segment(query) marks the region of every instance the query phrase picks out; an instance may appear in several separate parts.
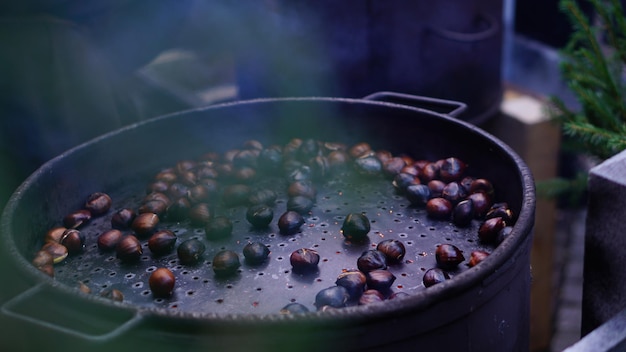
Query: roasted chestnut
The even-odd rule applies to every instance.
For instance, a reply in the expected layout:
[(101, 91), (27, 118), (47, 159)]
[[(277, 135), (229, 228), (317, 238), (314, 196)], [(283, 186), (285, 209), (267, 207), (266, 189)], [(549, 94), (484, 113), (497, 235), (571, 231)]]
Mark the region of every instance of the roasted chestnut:
[(425, 287), (430, 287), (434, 285), (442, 282), (451, 278), (446, 272), (439, 268), (431, 268), (425, 272), (422, 280)]
[(164, 214), (168, 207), (168, 204), (161, 200), (150, 200), (141, 205), (138, 209), (138, 213), (140, 214), (145, 213), (153, 213), (159, 215), (160, 215)]
[(320, 261), (320, 257), (317, 251), (310, 249), (302, 248), (296, 250), (291, 253), (290, 258), (290, 262), (295, 273), (296, 272), (308, 272), (316, 270), (319, 262)]
[(159, 230), (152, 235), (148, 241), (148, 247), (153, 254), (158, 256), (168, 254), (174, 249), (177, 238), (173, 231), (167, 230)]
[(436, 248), (435, 255), (436, 261), (439, 267), (443, 269), (452, 269), (456, 268), (459, 264), (465, 260), (462, 252), (459, 248), (454, 245), (450, 244), (441, 244)]
[(468, 196), (467, 199), (472, 201), (474, 212), (476, 218), (483, 218), (491, 206), (491, 199), (488, 194), (481, 192), (473, 193)]
[(288, 187), (287, 192), (289, 197), (302, 196), (315, 200), (317, 192), (313, 185), (310, 181), (305, 180), (303, 181), (295, 181), (290, 183)]
[(251, 190), (250, 186), (243, 184), (234, 184), (226, 186), (223, 192), (222, 196), (222, 200), (225, 206), (229, 207), (233, 207), (242, 205), (246, 205), (248, 203)]
[(349, 295), (345, 287), (339, 286), (332, 286), (321, 290), (316, 294), (315, 299), (315, 305), (319, 311), (325, 307), (341, 308), (345, 306), (349, 298)]
[(513, 212), (509, 207), (507, 203), (503, 202), (493, 204), (486, 214), (484, 219), (488, 219), (497, 217), (501, 217), (505, 222), (509, 223), (513, 223), (513, 216), (514, 216)]
[(294, 302), (292, 302), (280, 309), (279, 313), (282, 314), (297, 314), (306, 313), (310, 311), (307, 307), (300, 303)]
[(251, 193), (249, 197), (249, 203), (253, 205), (259, 204), (263, 204), (268, 206), (272, 206), (276, 203), (277, 196), (276, 192), (270, 189), (261, 189)]
[(97, 244), (100, 250), (105, 251), (110, 251), (114, 249), (122, 238), (123, 236), (122, 232), (117, 229), (112, 229), (104, 232), (99, 235), (97, 240)]
[(54, 265), (62, 261), (68, 256), (68, 252), (67, 248), (59, 243), (53, 242), (48, 242), (43, 245), (41, 249), (42, 250), (49, 253), (52, 256)]
[(376, 250), (369, 250), (362, 253), (360, 257), (357, 260), (357, 266), (359, 270), (365, 273), (374, 270), (387, 268), (386, 258), (385, 254), (380, 251)]
[(297, 233), (301, 227), (304, 223), (304, 219), (301, 214), (295, 211), (289, 210), (281, 215), (278, 221), (278, 227), (281, 233), (285, 235), (289, 235)]
[(63, 222), (64, 226), (69, 229), (70, 228), (78, 228), (87, 223), (91, 219), (92, 215), (90, 211), (86, 209), (80, 209), (69, 214), (64, 217)]
[(261, 263), (265, 262), (269, 255), (270, 251), (268, 247), (262, 243), (258, 242), (253, 242), (245, 245), (243, 249), (243, 253), (245, 260), (248, 264), (255, 265), (261, 264)]
[(464, 173), (467, 165), (459, 159), (454, 157), (449, 158), (445, 159), (441, 162), (439, 173), (441, 178), (444, 182), (450, 182), (457, 181), (462, 179)]
[(437, 219), (443, 220), (448, 219), (451, 215), (453, 207), (451, 202), (446, 199), (442, 198), (431, 198), (426, 204), (426, 211), (428, 216), (432, 218)]
[(131, 225), (131, 229), (139, 236), (146, 236), (152, 233), (156, 228), (159, 223), (159, 218), (157, 214), (153, 213), (143, 213), (137, 215), (133, 221)]
[(106, 213), (110, 209), (112, 202), (110, 196), (105, 193), (100, 192), (96, 192), (88, 196), (84, 206), (85, 208), (90, 211), (93, 216), (97, 216)]
[(467, 197), (467, 194), (464, 188), (457, 182), (454, 181), (449, 183), (443, 188), (441, 197), (448, 200), (454, 205)]
[(206, 238), (210, 240), (217, 240), (229, 237), (232, 233), (233, 225), (229, 218), (222, 216), (216, 216), (206, 224), (205, 231)]
[(197, 226), (206, 226), (206, 224), (210, 222), (213, 215), (211, 208), (208, 203), (197, 203), (190, 208), (188, 212), (188, 216), (192, 225)]
[(467, 199), (458, 203), (454, 208), (452, 214), (452, 221), (456, 226), (463, 227), (470, 225), (475, 216), (474, 209), (474, 205), (471, 199)]
[(346, 288), (351, 300), (357, 300), (361, 295), (364, 291), (366, 287), (367, 277), (360, 271), (356, 270), (352, 270), (343, 272), (338, 276), (335, 282), (336, 285)]
[(369, 289), (364, 292), (363, 293), (359, 299), (359, 305), (367, 305), (369, 304), (382, 302), (386, 299), (385, 298), (383, 294), (377, 290), (373, 289)]
[(131, 235), (127, 235), (121, 239), (118, 243), (116, 247), (116, 253), (117, 257), (124, 262), (130, 262), (139, 260), (139, 259), (143, 253), (142, 247), (140, 242), (135, 236)]
[(478, 231), (478, 236), (481, 241), (486, 243), (495, 242), (497, 239), (499, 232), (507, 226), (506, 222), (500, 216), (495, 218), (490, 218), (484, 221), (481, 225)]
[(376, 249), (384, 254), (388, 263), (397, 263), (401, 262), (404, 257), (406, 253), (406, 249), (403, 243), (396, 239), (389, 239), (381, 241), (377, 246)]
[(443, 190), (446, 184), (443, 181), (439, 180), (432, 180), (427, 183), (427, 184), (431, 193), (431, 198), (438, 198), (442, 197)]
[(174, 275), (169, 269), (161, 267), (152, 272), (149, 278), (149, 285), (150, 289), (155, 297), (169, 297), (172, 295), (176, 280)]
[(396, 279), (395, 275), (388, 270), (380, 269), (368, 271), (366, 275), (367, 279), (367, 285), (368, 289), (374, 289), (381, 292), (389, 289), (393, 283)]
[(241, 264), (240, 263), (239, 256), (234, 251), (228, 250), (223, 250), (216, 253), (212, 261), (212, 266), (214, 273), (218, 276), (228, 276), (232, 275), (236, 273)]
[(313, 200), (307, 197), (301, 196), (296, 196), (294, 197), (290, 197), (287, 201), (287, 210), (293, 211), (297, 212), (301, 214), (306, 214), (312, 209), (315, 204)]
[(117, 211), (112, 215), (111, 220), (111, 224), (113, 228), (118, 229), (129, 229), (136, 215), (134, 209), (124, 208)]
[(79, 253), (83, 251), (84, 246), (85, 238), (84, 234), (79, 231), (75, 229), (67, 229), (63, 234), (60, 243), (67, 248), (69, 254), (71, 255)]
[(264, 204), (257, 204), (249, 207), (246, 212), (246, 219), (253, 227), (258, 228), (265, 228), (270, 224), (273, 219), (274, 213), (272, 208)]
[(489, 254), (488, 252), (481, 250), (475, 250), (477, 251), (472, 251), (470, 255), (470, 259), (468, 263), (469, 266), (472, 267), (483, 261)]
[(55, 227), (47, 231), (45, 238), (44, 237), (45, 242), (51, 242), (60, 243), (64, 233), (67, 229), (68, 228), (62, 227)]
[(372, 152), (372, 148), (371, 147), (368, 143), (364, 142), (360, 142), (350, 147), (348, 151), (349, 155), (353, 158), (358, 158), (368, 154)]
[(172, 201), (170, 205), (166, 208), (166, 219), (169, 221), (182, 221), (188, 218), (189, 216), (191, 205), (189, 201), (186, 197), (182, 197)]
[(413, 205), (420, 206), (424, 206), (428, 201), (431, 197), (431, 193), (428, 186), (420, 183), (421, 184), (412, 184), (406, 187), (405, 191), (405, 195), (408, 201)]
[(345, 218), (341, 228), (341, 231), (343, 235), (347, 240), (355, 242), (361, 242), (367, 239), (367, 235), (371, 228), (370, 221), (364, 214), (360, 213), (350, 213)]
[(421, 183), (419, 179), (415, 175), (405, 172), (401, 172), (397, 174), (393, 178), (392, 184), (396, 190), (400, 193), (404, 193), (409, 186)]
[(363, 176), (369, 177), (373, 177), (382, 175), (383, 166), (381, 162), (378, 158), (373, 155), (367, 155), (369, 156), (360, 157), (354, 160), (354, 168), (357, 174)]
[(201, 259), (206, 249), (205, 245), (201, 241), (197, 239), (192, 238), (185, 241), (180, 244), (177, 249), (177, 253), (179, 260), (182, 264), (191, 265), (198, 263)]

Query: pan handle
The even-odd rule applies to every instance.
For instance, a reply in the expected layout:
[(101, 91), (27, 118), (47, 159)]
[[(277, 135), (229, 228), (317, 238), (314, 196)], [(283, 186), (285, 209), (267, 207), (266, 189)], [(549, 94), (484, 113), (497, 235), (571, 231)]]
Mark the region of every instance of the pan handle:
[(399, 93), (387, 91), (382, 91), (371, 94), (363, 98), (365, 100), (370, 100), (388, 102), (420, 108), (448, 115), (452, 117), (458, 117), (468, 106), (464, 103), (455, 101), (408, 94)]
[[(83, 305), (64, 304), (60, 303), (59, 294), (50, 290), (43, 284), (38, 284), (21, 293), (3, 304), (0, 311), (3, 315), (33, 324), (65, 334), (93, 342), (106, 342), (116, 338), (125, 333), (138, 324), (144, 318), (141, 314), (121, 308), (106, 308), (108, 314), (99, 314), (95, 318), (93, 313)], [(74, 304), (79, 300), (73, 300)]]

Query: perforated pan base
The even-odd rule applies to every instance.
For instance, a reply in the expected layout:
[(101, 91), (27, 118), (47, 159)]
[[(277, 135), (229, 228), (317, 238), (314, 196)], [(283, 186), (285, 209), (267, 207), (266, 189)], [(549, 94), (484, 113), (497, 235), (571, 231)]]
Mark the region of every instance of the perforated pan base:
[[(436, 266), (435, 251), (439, 244), (452, 243), (462, 250), (466, 259), (456, 270), (447, 272), (452, 276), (470, 268), (466, 265), (473, 250), (493, 251), (493, 247), (480, 243), (477, 236), (479, 223), (476, 219), (469, 227), (460, 228), (447, 221), (429, 219), (423, 208), (413, 206), (402, 196), (396, 193), (390, 181), (381, 177), (368, 180), (340, 177), (316, 184), (317, 194), (316, 205), (305, 218), (305, 223), (296, 235), (284, 235), (279, 232), (276, 223), (279, 216), (286, 211), (286, 181), (268, 181), (262, 188), (272, 187), (278, 196), (274, 209), (274, 219), (267, 230), (255, 230), (245, 219), (246, 206), (219, 209), (218, 213), (233, 220), (233, 235), (224, 241), (207, 241), (203, 228), (194, 228), (188, 222), (174, 223), (161, 222), (160, 228), (172, 230), (178, 237), (177, 244), (193, 237), (204, 242), (207, 248), (202, 260), (195, 266), (183, 265), (178, 261), (176, 251), (161, 257), (153, 257), (147, 246), (147, 240), (143, 239), (144, 254), (138, 263), (126, 264), (117, 259), (114, 252), (102, 253), (95, 244), (98, 234), (111, 228), (110, 216), (114, 210), (126, 207), (138, 208), (146, 184), (130, 184), (109, 193), (113, 200), (113, 207), (109, 214), (92, 220), (82, 231), (86, 236), (86, 248), (82, 254), (68, 258), (65, 262), (55, 267), (56, 279), (72, 287), (83, 281), (95, 294), (108, 289), (119, 289), (124, 295), (124, 301), (134, 305), (198, 313), (230, 314), (234, 313), (257, 314), (278, 313), (281, 308), (292, 302), (298, 302), (315, 311), (315, 295), (324, 288), (335, 285), (336, 278), (344, 270), (356, 268), (357, 258), (366, 250), (375, 248), (377, 243), (385, 239), (397, 239), (403, 242), (407, 250), (404, 261), (388, 268), (396, 277), (391, 291), (411, 294), (425, 289), (421, 279), (425, 271)], [(352, 212), (362, 212), (370, 219), (371, 228), (368, 242), (356, 244), (346, 242), (340, 231), (345, 216)], [(148, 284), (149, 274), (159, 267), (168, 267), (176, 277), (175, 290), (171, 298), (154, 298)], [(215, 253), (226, 248), (239, 254), (242, 265), (234, 276), (227, 278), (217, 278), (210, 263)], [(292, 272), (289, 255), (298, 248), (316, 249), (321, 258), (316, 272), (304, 275)], [(243, 260), (242, 249), (249, 242), (258, 241), (267, 245), (271, 251), (268, 261), (258, 266), (249, 265)]]

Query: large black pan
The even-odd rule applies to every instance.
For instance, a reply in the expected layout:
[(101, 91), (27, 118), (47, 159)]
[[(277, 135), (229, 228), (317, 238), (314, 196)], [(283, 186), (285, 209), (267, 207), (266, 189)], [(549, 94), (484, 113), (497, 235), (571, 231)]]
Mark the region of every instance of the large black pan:
[[(1, 317), (3, 345), (28, 349), (137, 350), (184, 350), (197, 349), (240, 351), (388, 350), (396, 348), (428, 350), (438, 348), (477, 351), (528, 350), (530, 268), (529, 256), (535, 205), (534, 184), (528, 168), (510, 148), (481, 129), (440, 112), (398, 104), (408, 97), (393, 95), (388, 103), (366, 99), (312, 98), (264, 99), (225, 104), (161, 117), (110, 133), (73, 149), (45, 164), (16, 191), (3, 213), (0, 231), (3, 289)], [(39, 271), (29, 262), (42, 243), (45, 232), (71, 211), (81, 207), (87, 194), (101, 190), (112, 195), (115, 209), (135, 202), (155, 172), (180, 160), (196, 157), (208, 151), (223, 152), (253, 138), (265, 144), (284, 144), (294, 137), (353, 143), (367, 141), (375, 148), (431, 160), (455, 156), (469, 163), (468, 174), (488, 178), (494, 183), (499, 201), (507, 201), (518, 218), (512, 232), (497, 248), (485, 247), (476, 240), (477, 223), (463, 230), (448, 223), (428, 220), (422, 210), (407, 206), (405, 200), (366, 188), (357, 199), (347, 201), (319, 196), (318, 212), (307, 218), (307, 231), (319, 231), (312, 243), (303, 235), (292, 240), (260, 237), (273, 242), (271, 261), (262, 280), (256, 268), (245, 268), (238, 279), (214, 283), (205, 271), (173, 266), (179, 276), (187, 275), (171, 300), (153, 299), (143, 285), (153, 263), (149, 257), (135, 267), (120, 266), (98, 253), (92, 241), (83, 255), (57, 267), (59, 273), (54, 280)], [(321, 263), (318, 277), (296, 277), (274, 262), (297, 246), (325, 246), (337, 237), (336, 225), (341, 216), (330, 210), (327, 220), (322, 213), (323, 206), (341, 213), (364, 208), (372, 215), (385, 210), (394, 215), (376, 217), (374, 236), (399, 236), (407, 242), (424, 248), (413, 262), (394, 270), (410, 297), (371, 305), (297, 315), (280, 315), (273, 312), (290, 299), (310, 303), (315, 291), (333, 285), (337, 272), (351, 264), (335, 264), (331, 254)], [(471, 269), (466, 266), (453, 273), (453, 279), (431, 287), (406, 287), (420, 281), (424, 268), (434, 265), (434, 243), (461, 241), (466, 251), (483, 248), (493, 252), (486, 260)], [(99, 289), (124, 286), (129, 299), (122, 303), (79, 291), (74, 280), (97, 284)], [(463, 108), (461, 104), (422, 98), (424, 104), (456, 114)], [(91, 241), (110, 219), (106, 216), (94, 221), (92, 230), (85, 230)], [(336, 251), (353, 257), (368, 247), (344, 248)], [(244, 306), (275, 307), (250, 313), (240, 309), (237, 300)], [(205, 289), (197, 282), (212, 283)], [(260, 280), (252, 284), (248, 275)]]

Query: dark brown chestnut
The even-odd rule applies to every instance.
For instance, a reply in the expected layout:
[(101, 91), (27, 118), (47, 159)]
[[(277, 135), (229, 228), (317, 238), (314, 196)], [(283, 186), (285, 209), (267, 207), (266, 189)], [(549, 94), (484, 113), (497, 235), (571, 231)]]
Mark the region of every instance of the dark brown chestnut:
[(174, 275), (169, 269), (161, 267), (152, 272), (149, 278), (149, 285), (150, 289), (155, 297), (170, 297), (173, 292), (176, 280)]
[(186, 197), (183, 197), (173, 200), (166, 210), (165, 219), (168, 221), (182, 221), (188, 218), (190, 212), (191, 204)]
[(469, 190), (470, 193), (474, 193), (481, 192), (486, 194), (490, 197), (493, 197), (494, 193), (494, 188), (492, 184), (489, 180), (483, 178), (479, 178), (472, 181), (470, 185)]
[(419, 179), (415, 175), (405, 172), (401, 172), (397, 174), (393, 178), (392, 184), (396, 190), (400, 193), (404, 193), (409, 186), (421, 183)]
[(212, 261), (212, 267), (215, 274), (223, 277), (232, 275), (236, 273), (240, 266), (240, 262), (238, 254), (233, 251), (229, 250), (224, 250), (217, 252)]
[(55, 227), (47, 231), (45, 238), (44, 237), (45, 242), (51, 242), (60, 243), (64, 233), (67, 229), (68, 228), (62, 227)]
[(134, 209), (124, 208), (117, 211), (112, 215), (111, 220), (111, 224), (113, 228), (117, 229), (121, 229), (121, 230), (130, 228), (132, 222), (136, 216)]
[(173, 231), (167, 230), (159, 230), (152, 235), (148, 241), (148, 247), (153, 254), (158, 256), (168, 254), (174, 249), (177, 238)]
[(322, 310), (326, 307), (339, 308), (345, 307), (345, 306), (349, 299), (349, 295), (347, 291), (344, 287), (340, 286), (332, 286), (321, 290), (316, 294), (315, 299), (315, 305), (318, 310)]
[(470, 258), (468, 264), (471, 268), (472, 267), (483, 261), (489, 254), (488, 252), (481, 250), (471, 251)]
[(420, 183), (421, 184), (412, 184), (406, 187), (405, 191), (405, 195), (407, 199), (412, 205), (419, 206), (424, 206), (428, 201), (431, 197), (431, 193), (428, 186)]
[[(164, 193), (160, 192), (152, 192), (148, 194), (142, 199), (143, 204), (144, 203), (145, 203), (156, 200), (159, 200), (169, 205), (171, 200), (169, 196)], [(181, 196), (176, 197), (177, 198)]]
[(84, 205), (85, 209), (89, 210), (93, 216), (101, 215), (107, 212), (111, 208), (112, 201), (109, 195), (105, 193), (100, 192), (96, 192), (89, 195)]
[(467, 194), (465, 190), (458, 182), (453, 181), (450, 182), (443, 188), (441, 197), (450, 201), (454, 205), (467, 197)]
[(279, 217), (278, 222), (278, 227), (281, 234), (288, 235), (296, 234), (304, 223), (304, 218), (298, 212), (289, 210), (284, 213)]
[(426, 211), (428, 216), (432, 218), (437, 219), (443, 220), (448, 219), (451, 215), (453, 207), (451, 202), (446, 199), (442, 198), (432, 198), (427, 202), (426, 207)]
[(251, 190), (250, 186), (243, 184), (233, 184), (225, 187), (222, 196), (222, 200), (225, 206), (229, 207), (233, 207), (248, 204), (250, 193), (251, 195)]
[(452, 221), (456, 226), (463, 227), (470, 225), (475, 216), (474, 209), (474, 205), (471, 199), (467, 199), (458, 203), (454, 208), (452, 214)]
[(41, 250), (48, 252), (52, 256), (54, 265), (63, 261), (68, 255), (68, 251), (66, 247), (59, 243), (53, 242), (48, 242), (42, 246)]
[(154, 179), (157, 181), (161, 181), (170, 184), (176, 181), (177, 177), (176, 171), (173, 169), (165, 169), (167, 170), (163, 170), (156, 174)]
[(450, 275), (439, 268), (431, 268), (425, 272), (422, 280), (425, 287), (430, 287), (434, 285), (442, 282), (446, 280), (450, 279)]
[(454, 157), (449, 158), (445, 159), (441, 163), (439, 172), (441, 179), (445, 182), (451, 182), (461, 180), (464, 174), (467, 165), (459, 159)]
[(295, 181), (289, 184), (287, 192), (289, 197), (302, 196), (315, 200), (317, 192), (313, 185), (311, 181), (302, 180), (304, 181)]
[(124, 262), (130, 262), (139, 260), (139, 259), (143, 253), (142, 247), (140, 242), (135, 236), (131, 235), (127, 235), (121, 239), (118, 243), (116, 247), (116, 251), (117, 257)]
[(427, 184), (431, 193), (431, 198), (438, 198), (442, 197), (443, 190), (446, 184), (443, 181), (439, 180), (432, 180), (427, 183)]
[(97, 245), (101, 251), (109, 251), (114, 250), (121, 239), (122, 239), (123, 235), (121, 231), (117, 229), (112, 229), (104, 232), (99, 235), (97, 239)]
[(442, 244), (437, 247), (435, 252), (435, 256), (437, 264), (440, 268), (445, 269), (452, 269), (456, 268), (459, 264), (465, 260), (465, 258), (462, 252), (459, 248), (454, 245), (450, 244)]
[(387, 161), (383, 162), (383, 173), (388, 177), (393, 178), (398, 174), (399, 174), (402, 169), (402, 168), (406, 166), (406, 164), (405, 160), (399, 157), (391, 157), (393, 158), (387, 160)]
[(350, 213), (345, 218), (341, 228), (341, 231), (346, 240), (354, 242), (361, 242), (366, 240), (371, 227), (369, 219), (362, 213)]
[(69, 214), (64, 217), (63, 222), (64, 226), (69, 229), (71, 228), (73, 229), (81, 227), (85, 224), (91, 219), (92, 215), (90, 211), (86, 209), (80, 209)]
[(357, 174), (362, 176), (369, 177), (374, 177), (382, 175), (383, 166), (381, 162), (378, 158), (373, 155), (368, 155), (366, 156), (360, 157), (354, 160), (354, 168)]
[(270, 253), (270, 249), (264, 244), (259, 242), (252, 242), (245, 245), (243, 249), (243, 253), (246, 263), (253, 265), (258, 265), (266, 261)]
[(150, 200), (141, 205), (138, 209), (138, 213), (140, 214), (145, 213), (153, 213), (159, 215), (159, 216), (164, 214), (167, 209), (168, 205), (168, 204), (161, 200)]
[(476, 219), (477, 218), (483, 218), (486, 214), (490, 208), (492, 204), (490, 196), (488, 194), (482, 192), (472, 193), (466, 198), (472, 201)]
[(373, 289), (369, 289), (364, 292), (363, 293), (359, 299), (359, 305), (365, 305), (382, 302), (386, 299), (385, 298), (383, 294), (377, 290)]
[(497, 217), (501, 217), (504, 221), (508, 223), (512, 223), (514, 215), (513, 211), (509, 208), (508, 204), (504, 202), (500, 202), (502, 203), (497, 203), (493, 204), (485, 216), (485, 219), (488, 219)]
[(287, 210), (294, 211), (300, 214), (306, 214), (314, 207), (315, 203), (312, 199), (302, 196), (296, 196), (294, 197), (290, 197), (287, 201)]
[(212, 195), (213, 195), (210, 189), (204, 184), (197, 184), (189, 188), (188, 193), (186, 198), (192, 203), (199, 203), (203, 202), (207, 203), (211, 201)]
[(361, 271), (355, 270), (350, 270), (341, 273), (337, 278), (335, 282), (336, 285), (346, 288), (351, 300), (357, 300), (365, 290), (366, 286), (367, 279), (365, 275)]
[(272, 208), (264, 204), (257, 204), (249, 207), (246, 212), (246, 219), (253, 227), (258, 228), (266, 228), (270, 224), (273, 219), (274, 213)]
[(213, 216), (212, 209), (208, 203), (197, 203), (190, 208), (188, 212), (188, 216), (192, 225), (195, 226), (206, 226), (211, 220)]
[(356, 144), (349, 148), (348, 152), (351, 157), (356, 159), (372, 152), (372, 148), (371, 147), (368, 143), (364, 142), (361, 142)]
[(406, 253), (406, 249), (404, 245), (400, 240), (394, 239), (388, 239), (382, 241), (377, 245), (376, 249), (384, 254), (388, 263), (397, 263), (401, 262), (404, 257)]
[(143, 213), (137, 215), (133, 221), (131, 225), (131, 229), (139, 236), (146, 236), (151, 234), (156, 228), (159, 223), (159, 218), (157, 214), (153, 213)]
[(316, 270), (320, 259), (318, 252), (314, 250), (305, 248), (301, 248), (294, 251), (290, 254), (290, 263), (295, 273), (296, 272), (308, 272)]
[(369, 250), (362, 253), (357, 260), (357, 266), (359, 270), (365, 273), (374, 270), (387, 268), (386, 257), (383, 253), (377, 250)]
[(233, 225), (229, 218), (222, 216), (216, 216), (207, 223), (205, 227), (205, 234), (207, 239), (212, 240), (217, 240), (229, 237), (232, 233)]
[(85, 239), (84, 234), (79, 231), (75, 229), (67, 229), (63, 234), (60, 243), (67, 248), (68, 254), (73, 255), (82, 252), (84, 247)]
[(500, 216), (495, 218), (491, 218), (484, 221), (481, 225), (478, 231), (478, 236), (481, 241), (487, 243), (495, 242), (497, 238), (499, 232), (507, 226), (506, 222)]
[(257, 204), (263, 204), (269, 206), (273, 206), (277, 199), (277, 193), (270, 189), (261, 189), (252, 192), (249, 197), (249, 203), (254, 205)]
[(374, 289), (383, 292), (389, 289), (393, 283), (396, 279), (395, 275), (389, 271), (381, 269), (378, 269), (367, 272), (366, 276), (367, 278), (367, 285), (368, 289)]
[(179, 260), (182, 264), (188, 265), (192, 265), (198, 263), (202, 257), (207, 247), (198, 239), (193, 238), (185, 241), (180, 244), (177, 249), (177, 253)]
[(293, 302), (286, 305), (282, 308), (280, 309), (279, 313), (284, 315), (285, 314), (300, 314), (309, 312), (309, 309), (304, 305), (300, 303), (294, 302)]

